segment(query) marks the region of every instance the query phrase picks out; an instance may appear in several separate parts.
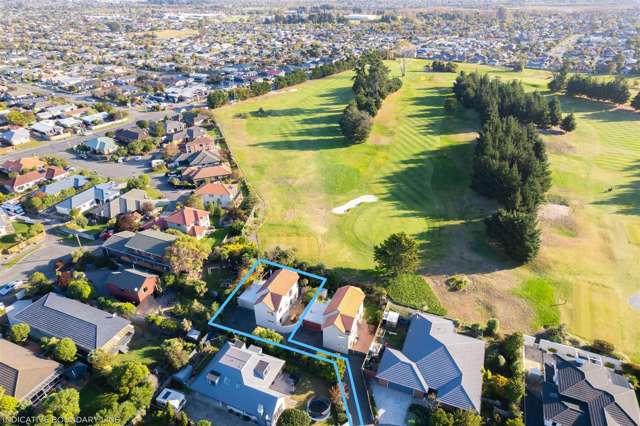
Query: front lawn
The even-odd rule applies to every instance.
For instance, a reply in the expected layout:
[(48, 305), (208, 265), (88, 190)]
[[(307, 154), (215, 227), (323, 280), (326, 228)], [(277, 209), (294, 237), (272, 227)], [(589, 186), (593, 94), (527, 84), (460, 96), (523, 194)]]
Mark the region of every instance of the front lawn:
[(18, 236), (24, 236), (25, 240), (28, 232), (31, 227), (32, 226), (28, 224), (23, 222), (14, 222), (12, 225), (14, 230), (13, 233), (5, 235), (0, 238), (0, 250), (9, 248), (15, 246), (19, 241)]
[(129, 345), (129, 351), (125, 354), (118, 355), (118, 361), (123, 361), (136, 360), (146, 365), (150, 368), (155, 365), (162, 364), (164, 360), (161, 349), (161, 345), (165, 338), (156, 334), (155, 334), (150, 330), (142, 326), (136, 325), (136, 331)]
[(113, 391), (104, 380), (96, 375), (94, 375), (84, 387), (80, 391), (80, 416), (93, 416), (98, 410), (104, 406), (104, 402), (105, 395)]
[(437, 315), (446, 315), (447, 311), (441, 304), (438, 298), (429, 284), (421, 276), (412, 274), (406, 274), (392, 280), (388, 287), (388, 295), (395, 303), (413, 308), (422, 310)]

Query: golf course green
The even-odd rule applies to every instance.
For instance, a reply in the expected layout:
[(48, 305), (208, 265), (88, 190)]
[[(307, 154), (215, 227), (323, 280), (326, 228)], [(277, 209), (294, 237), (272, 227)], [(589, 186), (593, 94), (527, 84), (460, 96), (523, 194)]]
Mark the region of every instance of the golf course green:
[[(575, 112), (579, 128), (570, 134), (550, 130), (543, 135), (550, 159), (553, 181), (548, 204), (541, 208), (540, 220), (544, 244), (537, 259), (524, 267), (512, 263), (487, 242), (482, 221), (497, 205), (476, 195), (469, 187), (473, 146), (478, 124), (475, 113), (465, 110), (446, 116), (442, 104), (450, 94), (455, 74), (424, 72), (425, 61), (409, 60), (401, 89), (386, 99), (374, 122), (373, 132), (365, 144), (349, 145), (340, 132), (338, 124), (342, 110), (352, 97), (351, 73), (347, 72), (285, 89), (215, 110), (215, 117), (241, 170), (251, 186), (265, 202), (265, 220), (258, 233), (262, 250), (278, 245), (295, 248), (299, 258), (352, 272), (373, 268), (372, 249), (393, 232), (405, 231), (421, 243), (424, 262), (420, 272), (431, 281), (450, 317), (480, 322), (497, 316), (504, 330), (534, 331), (545, 325), (568, 324), (571, 332), (585, 339), (604, 338), (637, 361), (640, 357), (640, 310), (634, 309), (628, 300), (640, 290), (640, 143), (640, 113), (596, 102), (561, 98), (564, 112)], [(462, 65), (460, 69), (482, 71), (504, 79), (521, 79), (527, 89), (545, 90), (551, 73), (528, 70), (518, 73), (476, 65)], [(461, 293), (448, 292), (443, 283), (448, 275), (467, 274), (474, 284)], [(340, 215), (331, 210), (368, 194), (378, 199), (357, 205)], [(393, 75), (401, 75), (398, 63), (388, 63)]]

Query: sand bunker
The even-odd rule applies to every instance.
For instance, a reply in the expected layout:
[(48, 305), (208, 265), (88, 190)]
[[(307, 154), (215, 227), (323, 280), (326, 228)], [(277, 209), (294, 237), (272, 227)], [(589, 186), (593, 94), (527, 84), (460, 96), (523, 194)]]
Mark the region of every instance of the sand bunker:
[(630, 297), (629, 299), (629, 303), (633, 309), (640, 310), (640, 292), (638, 292)]
[(332, 213), (340, 215), (347, 213), (351, 209), (356, 207), (362, 203), (368, 203), (377, 201), (379, 199), (373, 195), (363, 195), (333, 209), (332, 208)]

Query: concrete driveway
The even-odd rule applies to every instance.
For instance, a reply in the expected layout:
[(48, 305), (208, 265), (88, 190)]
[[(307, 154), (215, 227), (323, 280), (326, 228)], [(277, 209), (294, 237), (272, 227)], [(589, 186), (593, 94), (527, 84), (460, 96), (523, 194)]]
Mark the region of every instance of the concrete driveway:
[(373, 394), (378, 410), (378, 419), (379, 425), (385, 425), (404, 426), (408, 409), (412, 402), (411, 396), (405, 393), (392, 389), (382, 387), (376, 383), (372, 383), (372, 388)]
[(190, 419), (197, 421), (203, 419), (211, 421), (213, 425), (236, 426), (255, 426), (255, 423), (244, 420), (237, 415), (230, 413), (225, 409), (218, 407), (214, 401), (196, 392), (192, 392), (187, 395), (187, 402), (184, 409)]

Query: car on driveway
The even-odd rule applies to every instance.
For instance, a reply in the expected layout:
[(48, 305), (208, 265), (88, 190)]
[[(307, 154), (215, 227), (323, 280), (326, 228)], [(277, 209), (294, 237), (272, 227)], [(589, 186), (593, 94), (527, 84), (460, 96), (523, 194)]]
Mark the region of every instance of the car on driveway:
[(16, 280), (5, 284), (0, 287), (0, 295), (5, 296), (18, 287), (24, 283), (24, 281), (20, 280)]

